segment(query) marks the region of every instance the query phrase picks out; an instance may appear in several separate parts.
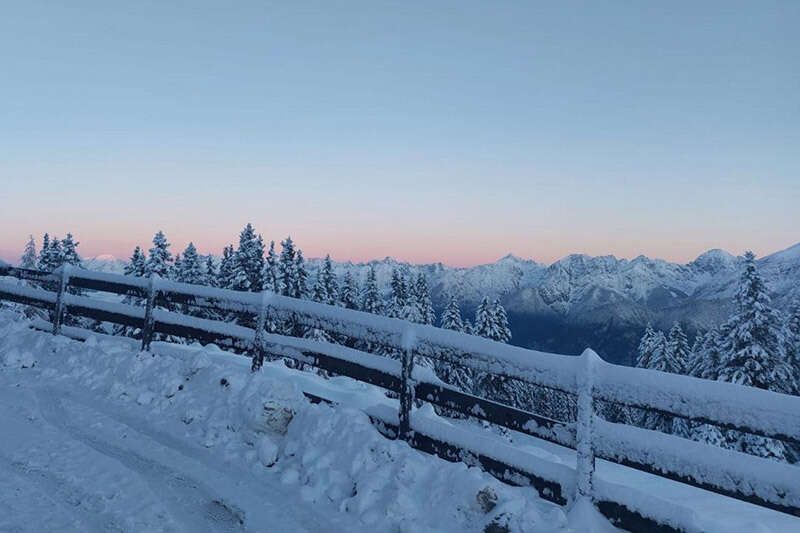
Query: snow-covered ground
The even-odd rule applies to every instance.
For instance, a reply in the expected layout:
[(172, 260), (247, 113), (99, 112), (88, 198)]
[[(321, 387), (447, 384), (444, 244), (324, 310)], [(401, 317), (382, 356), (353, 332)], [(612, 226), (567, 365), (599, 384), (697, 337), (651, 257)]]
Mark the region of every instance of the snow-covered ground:
[[(363, 411), (377, 408), (397, 412), (395, 403), (373, 387), (343, 377), (324, 379), (315, 374), (288, 369), (280, 362), (268, 363), (258, 375), (249, 373), (249, 360), (211, 347), (153, 344), (153, 354), (139, 352), (136, 341), (93, 334), (84, 343), (32, 330), (29, 322), (9, 310), (0, 313), (0, 531), (86, 530), (101, 531), (482, 531), (489, 525), (506, 526), (493, 531), (579, 531), (612, 529), (586, 506), (568, 511), (540, 499), (533, 489), (506, 486), (474, 467), (440, 460), (380, 436)], [(625, 503), (691, 531), (800, 531), (800, 519), (599, 460), (595, 484), (597, 496)], [(414, 412), (415, 425), (456, 431), (497, 450), (511, 438), (515, 452), (569, 474), (575, 463), (574, 451), (512, 431), (503, 443), (473, 423), (438, 418), (429, 406)], [(337, 405), (311, 404), (301, 392), (306, 391), (337, 401)]]
[[(539, 499), (533, 489), (506, 486), (476, 468), (442, 461), (382, 437), (358, 407), (371, 400), (386, 401), (375, 389), (344, 378), (327, 380), (271, 362), (258, 375), (249, 374), (249, 361), (212, 348), (178, 347), (155, 342), (155, 355), (139, 352), (129, 340), (97, 336), (84, 343), (31, 330), (28, 322), (8, 310), (0, 313), (0, 531), (481, 531), (490, 523), (507, 526), (509, 531), (584, 531), (588, 519), (576, 511), (572, 523), (562, 508)], [(359, 400), (347, 407), (308, 403), (300, 389), (317, 386)]]

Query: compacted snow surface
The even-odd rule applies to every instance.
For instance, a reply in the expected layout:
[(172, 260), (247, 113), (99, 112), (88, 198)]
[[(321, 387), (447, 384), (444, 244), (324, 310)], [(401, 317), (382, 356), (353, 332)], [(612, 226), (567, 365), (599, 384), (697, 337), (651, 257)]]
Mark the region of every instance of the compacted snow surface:
[[(268, 363), (256, 376), (249, 373), (249, 360), (208, 347), (153, 344), (153, 354), (139, 352), (134, 341), (93, 335), (84, 343), (31, 330), (30, 323), (12, 311), (0, 312), (0, 531), (482, 531), (489, 525), (496, 531), (583, 531), (611, 527), (589, 511), (571, 513), (540, 499), (533, 489), (506, 486), (474, 467), (443, 461), (382, 437), (358, 407), (389, 402), (378, 390), (342, 377), (326, 380), (311, 373), (290, 370), (280, 362)], [(300, 391), (315, 388), (335, 397), (358, 399), (339, 406), (310, 403)]]

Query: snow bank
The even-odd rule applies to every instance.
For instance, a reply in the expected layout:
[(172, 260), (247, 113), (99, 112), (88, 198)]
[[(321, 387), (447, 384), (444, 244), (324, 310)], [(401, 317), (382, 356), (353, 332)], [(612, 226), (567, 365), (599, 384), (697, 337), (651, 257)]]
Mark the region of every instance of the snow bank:
[[(447, 463), (410, 448), (406, 443), (382, 438), (361, 408), (309, 403), (303, 395), (303, 390), (331, 391), (343, 401), (357, 395), (362, 407), (382, 402), (386, 409), (396, 413), (396, 406), (372, 387), (341, 377), (327, 380), (316, 375), (287, 369), (282, 362), (267, 362), (261, 373), (249, 373), (249, 360), (222, 352), (214, 346), (181, 346), (155, 342), (151, 347), (159, 356), (137, 351), (136, 341), (83, 332), (84, 343), (30, 330), (20, 316), (5, 312), (0, 313), (0, 354), (31, 353), (38, 364), (18, 372), (35, 372), (37, 383), (56, 394), (110, 410), (127, 410), (156, 431), (197, 444), (197, 449), (224, 458), (234, 469), (244, 465), (256, 474), (279, 480), (291, 491), (296, 491), (303, 500), (321, 506), (333, 506), (370, 529), (407, 531), (482, 531), (487, 524), (504, 525), (511, 531), (562, 531), (569, 527), (562, 509), (539, 499), (533, 489), (506, 486), (479, 469), (460, 463)], [(80, 333), (65, 326), (64, 333)]]

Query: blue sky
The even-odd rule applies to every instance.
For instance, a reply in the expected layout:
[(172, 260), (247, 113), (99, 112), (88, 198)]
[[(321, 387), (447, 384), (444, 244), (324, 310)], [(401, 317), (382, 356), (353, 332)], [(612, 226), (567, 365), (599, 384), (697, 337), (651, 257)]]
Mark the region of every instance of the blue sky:
[(204, 252), (218, 252), (249, 220), (270, 240), (291, 233), (311, 257), (329, 252), (337, 259), (364, 259), (387, 256), (462, 265), (490, 261), (508, 252), (548, 262), (573, 251), (631, 257), (642, 253), (683, 262), (712, 247), (768, 253), (800, 241), (800, 2), (340, 2), (235, 2), (28, 2), (6, 6), (0, 22), (0, 68), (0, 256), (16, 258), (28, 234), (76, 232), (85, 255), (110, 253), (121, 256), (162, 228), (178, 248), (193, 239)]

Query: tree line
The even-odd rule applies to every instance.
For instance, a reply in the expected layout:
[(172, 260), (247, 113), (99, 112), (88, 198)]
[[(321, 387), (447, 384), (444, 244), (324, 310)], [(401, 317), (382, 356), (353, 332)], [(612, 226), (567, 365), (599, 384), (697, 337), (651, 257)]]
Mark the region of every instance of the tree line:
[[(768, 287), (759, 272), (752, 252), (747, 252), (735, 299), (733, 314), (722, 324), (697, 335), (691, 348), (681, 325), (676, 322), (667, 334), (648, 325), (640, 341), (637, 352), (637, 367), (645, 368), (750, 386), (781, 393), (800, 395), (800, 296), (795, 300), (788, 313), (784, 314), (772, 306)], [(799, 451), (779, 441), (719, 428), (705, 424), (690, 424), (686, 420), (653, 413), (639, 413), (636, 421), (645, 427), (705, 442), (759, 456), (792, 462), (797, 462)]]

